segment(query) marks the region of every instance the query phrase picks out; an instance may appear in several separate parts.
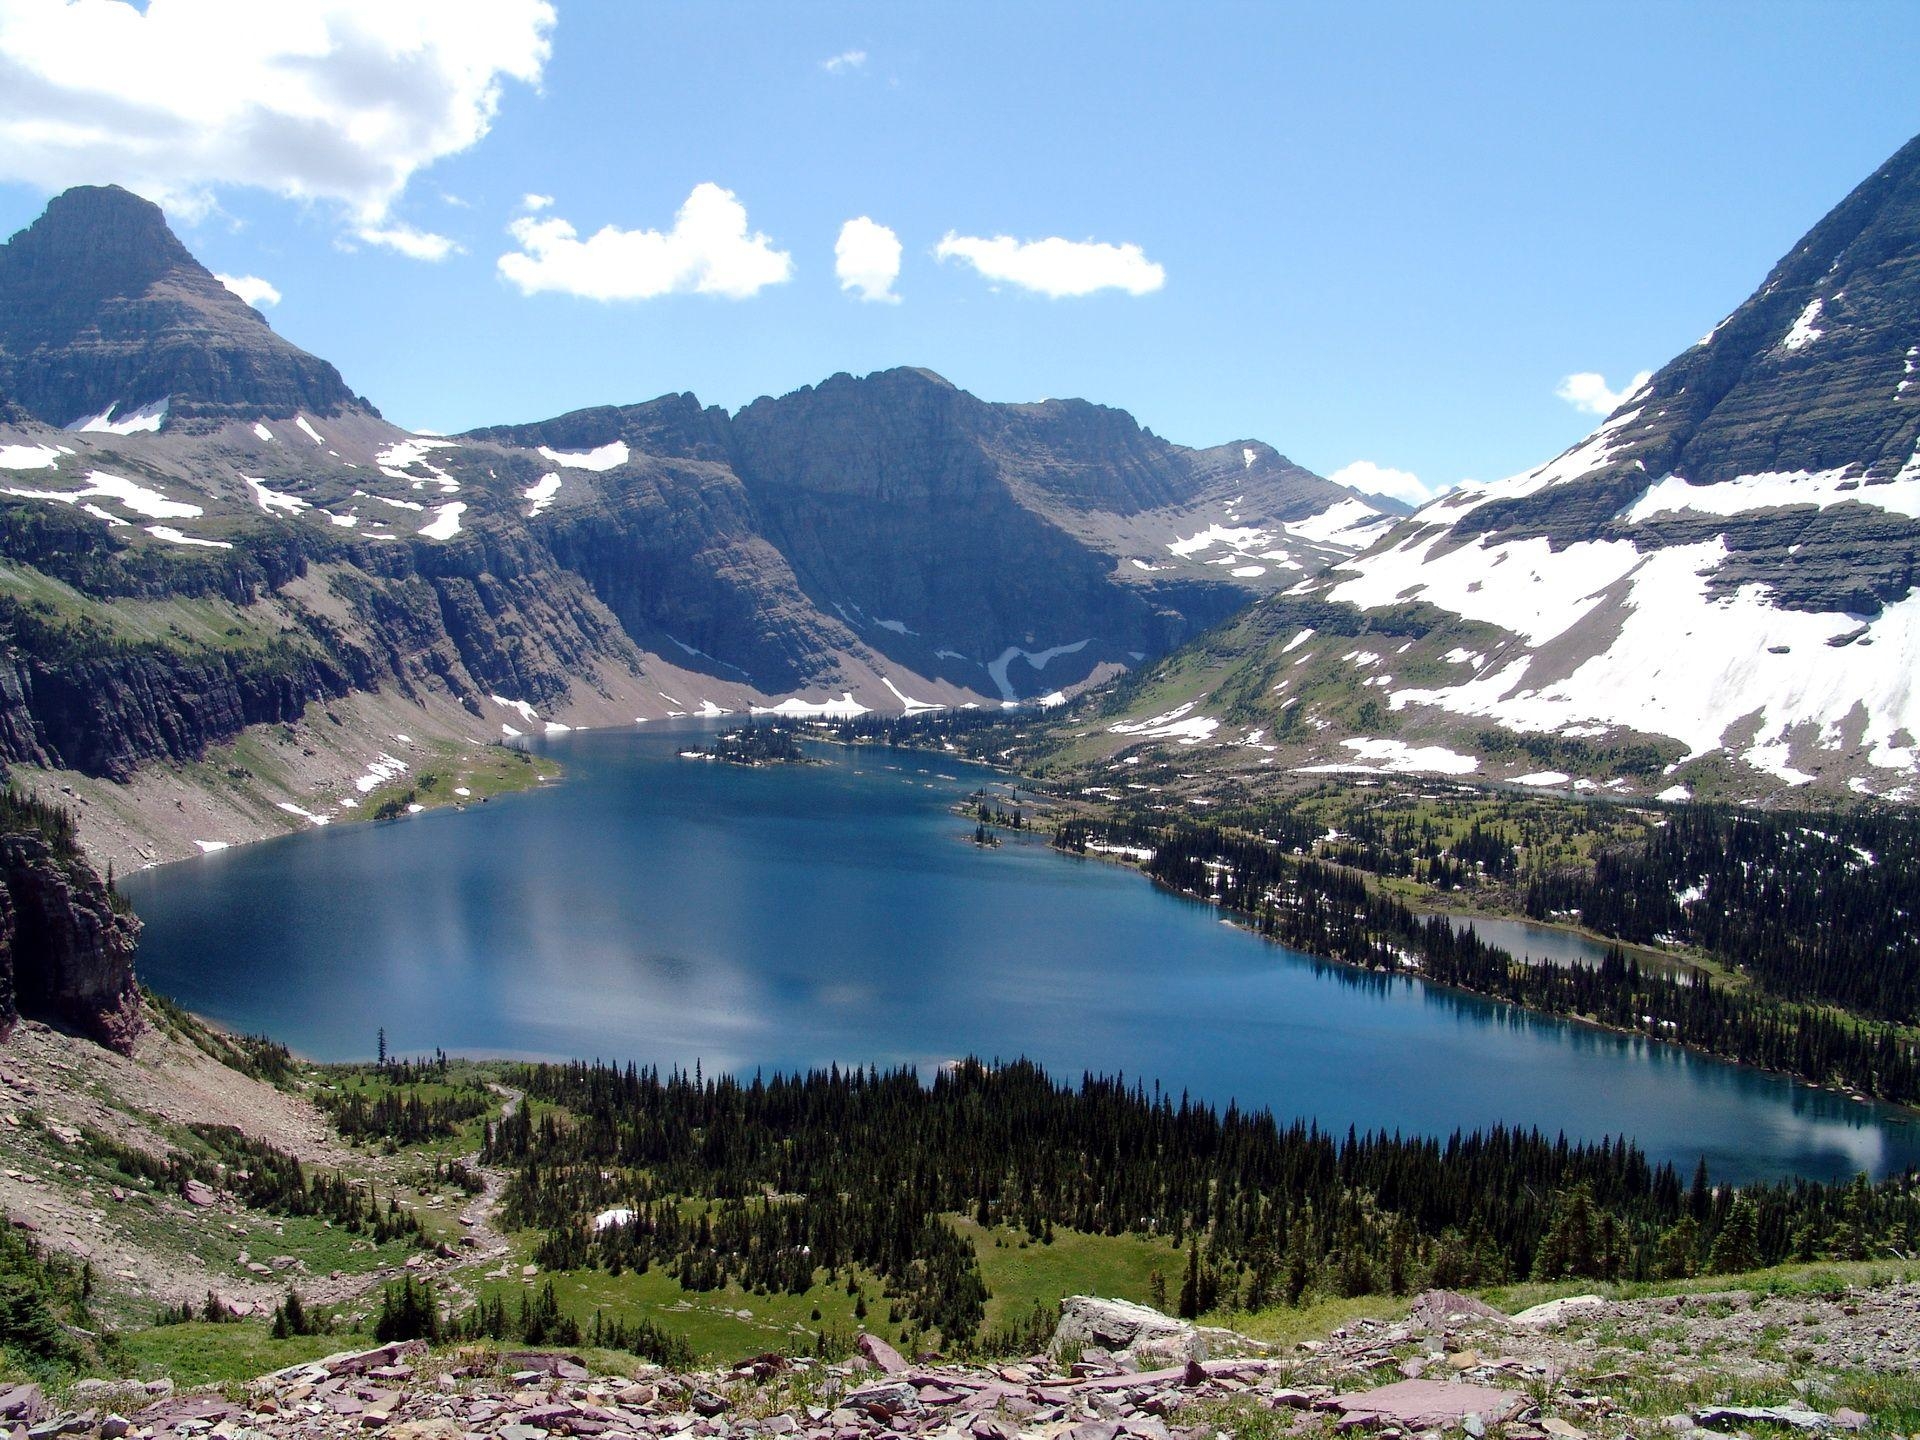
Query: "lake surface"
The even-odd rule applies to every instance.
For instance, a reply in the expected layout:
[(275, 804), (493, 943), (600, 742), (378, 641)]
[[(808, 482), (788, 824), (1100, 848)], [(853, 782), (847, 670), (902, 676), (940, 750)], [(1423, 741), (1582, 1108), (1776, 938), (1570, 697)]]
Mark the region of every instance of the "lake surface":
[(316, 1060), (370, 1057), (382, 1026), (394, 1051), (613, 1059), (734, 1071), (827, 1065), (934, 1065), (960, 1056), (1036, 1058), (1062, 1077), (1118, 1071), (1220, 1104), (1232, 1099), (1330, 1126), (1441, 1133), (1505, 1122), (1590, 1138), (1622, 1133), (1687, 1172), (1703, 1154), (1717, 1179), (1883, 1172), (1920, 1163), (1920, 1130), (1896, 1111), (1847, 1101), (1785, 1080), (1392, 978), (1329, 966), (1260, 940), (1119, 867), (1016, 842), (982, 851), (948, 807), (986, 772), (933, 758), (880, 750), (818, 749), (829, 765), (754, 770), (675, 759), (688, 733), (651, 726), (642, 731), (576, 733), (540, 743), (568, 767), (565, 784), (459, 811), (436, 811), (388, 824), (335, 826), (124, 877), (121, 885), (148, 924), (139, 960), (146, 983), (231, 1026), (270, 1034)]

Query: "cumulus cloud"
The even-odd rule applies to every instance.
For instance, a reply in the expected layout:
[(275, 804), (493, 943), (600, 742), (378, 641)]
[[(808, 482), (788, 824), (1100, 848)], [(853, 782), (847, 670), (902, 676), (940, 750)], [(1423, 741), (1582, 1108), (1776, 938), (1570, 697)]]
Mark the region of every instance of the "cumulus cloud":
[(839, 53), (821, 62), (821, 68), (831, 74), (838, 74), (864, 68), (869, 58), (866, 51), (854, 49)]
[(495, 118), (507, 81), (537, 84), (548, 56), (555, 11), (548, 0), (151, 0), (143, 7), (112, 0), (0, 0), (0, 178), (54, 190), (85, 182), (117, 181), (189, 217), (209, 211), (222, 187), (254, 187), (290, 198), (339, 204), (353, 227), (380, 231), (414, 173), (483, 139)]
[(449, 237), (432, 232), (423, 231), (405, 223), (396, 223), (384, 226), (365, 226), (354, 231), (357, 238), (369, 244), (393, 250), (409, 258), (430, 262), (439, 262), (452, 254), (462, 252), (463, 248)]
[(1059, 237), (1023, 242), (1008, 236), (985, 237), (963, 236), (949, 231), (934, 250), (939, 260), (958, 259), (990, 280), (1007, 283), (1054, 298), (1085, 296), (1106, 289), (1118, 289), (1137, 296), (1159, 290), (1165, 283), (1164, 267), (1147, 259), (1139, 245), (1067, 240)]
[(1640, 371), (1619, 391), (1610, 390), (1602, 374), (1595, 372), (1581, 372), (1565, 376), (1556, 389), (1555, 394), (1578, 410), (1598, 416), (1608, 415), (1639, 390), (1651, 379), (1652, 371)]
[(891, 289), (901, 270), (902, 246), (895, 232), (865, 216), (847, 220), (842, 227), (835, 246), (836, 273), (843, 291), (855, 291), (863, 301), (899, 303), (900, 296)]
[(214, 278), (250, 306), (257, 308), (276, 306), (282, 300), (282, 294), (272, 283), (260, 277), (251, 275), (237, 276), (217, 272)]
[(583, 240), (571, 223), (559, 217), (521, 216), (507, 227), (521, 248), (498, 259), (498, 272), (526, 295), (549, 291), (605, 301), (647, 299), (675, 293), (712, 294), (741, 300), (792, 277), (793, 260), (765, 234), (749, 230), (747, 211), (733, 193), (711, 182), (697, 185), (678, 212), (672, 230), (622, 230), (610, 224)]
[(554, 203), (554, 196), (529, 192), (522, 197), (521, 204), (522, 209), (530, 213), (538, 212), (550, 208)]
[(1333, 482), (1367, 494), (1386, 497), (1419, 506), (1443, 492), (1427, 485), (1411, 472), (1380, 465), (1368, 460), (1357, 460), (1338, 469), (1329, 477)]

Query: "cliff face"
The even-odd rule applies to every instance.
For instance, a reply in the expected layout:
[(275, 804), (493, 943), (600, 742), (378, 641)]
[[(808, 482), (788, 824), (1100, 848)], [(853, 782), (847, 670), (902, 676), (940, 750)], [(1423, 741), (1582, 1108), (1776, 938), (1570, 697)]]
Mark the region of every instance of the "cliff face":
[(7, 1038), (22, 1015), (70, 1025), (113, 1049), (128, 1052), (143, 1026), (132, 964), (141, 924), (129, 913), (116, 907), (100, 878), (67, 838), (14, 824), (0, 836), (0, 1042)]

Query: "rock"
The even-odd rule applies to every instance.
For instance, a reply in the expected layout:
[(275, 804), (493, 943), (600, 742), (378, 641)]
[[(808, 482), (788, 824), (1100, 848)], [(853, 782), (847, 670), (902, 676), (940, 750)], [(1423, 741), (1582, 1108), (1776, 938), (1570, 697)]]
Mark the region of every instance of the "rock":
[(110, 1413), (101, 1421), (100, 1434), (103, 1440), (120, 1440), (128, 1434), (131, 1428), (130, 1422), (124, 1417), (116, 1413)]
[(1557, 1417), (1548, 1417), (1539, 1422), (1540, 1429), (1557, 1440), (1587, 1440), (1587, 1432), (1565, 1420)]
[(29, 1424), (35, 1423), (45, 1415), (47, 1409), (43, 1392), (37, 1384), (30, 1383), (0, 1388), (0, 1420)]
[(589, 1378), (590, 1373), (580, 1355), (553, 1352), (514, 1351), (501, 1354), (500, 1363), (514, 1372), (540, 1374), (572, 1381), (582, 1381)]
[(1391, 1423), (1415, 1429), (1461, 1424), (1470, 1415), (1487, 1424), (1500, 1424), (1518, 1414), (1525, 1404), (1525, 1397), (1515, 1392), (1464, 1383), (1420, 1379), (1395, 1382), (1374, 1390), (1335, 1395), (1325, 1404), (1346, 1419), (1359, 1419), (1369, 1424)]
[(1602, 1296), (1587, 1294), (1559, 1298), (1524, 1310), (1509, 1317), (1509, 1324), (1533, 1328), (1551, 1328), (1556, 1327), (1583, 1313), (1600, 1308), (1606, 1303)]
[(1409, 1323), (1425, 1328), (1440, 1328), (1477, 1320), (1498, 1320), (1506, 1318), (1502, 1312), (1474, 1297), (1446, 1290), (1437, 1289), (1424, 1292), (1414, 1299), (1409, 1309)]
[(728, 1401), (712, 1391), (703, 1389), (694, 1391), (688, 1402), (690, 1408), (699, 1415), (711, 1418), (725, 1413), (729, 1407)]
[(1097, 1348), (1111, 1353), (1117, 1363), (1126, 1368), (1157, 1368), (1219, 1353), (1240, 1354), (1260, 1352), (1267, 1348), (1230, 1330), (1196, 1326), (1135, 1302), (1072, 1295), (1061, 1302), (1061, 1319), (1049, 1346), (1049, 1354), (1057, 1356), (1069, 1347), (1084, 1351)]
[(385, 1433), (392, 1440), (463, 1440), (465, 1432), (452, 1420), (440, 1417), (404, 1422), (389, 1428)]
[(213, 1206), (217, 1199), (215, 1192), (202, 1181), (190, 1178), (184, 1181), (182, 1187), (183, 1198), (190, 1204), (202, 1208)]
[[(144, 1027), (132, 965), (141, 922), (114, 906), (103, 882), (72, 841), (56, 842), (35, 831), (0, 834), (0, 1042), (5, 1040), (21, 1014), (68, 1022), (107, 1046), (127, 1054)], [(48, 1131), (67, 1144), (79, 1143), (79, 1133), (61, 1122), (49, 1122)]]
[(1845, 1407), (1840, 1407), (1831, 1412), (1830, 1419), (1835, 1428), (1851, 1431), (1864, 1430), (1870, 1423), (1870, 1417), (1856, 1410)]
[(903, 1381), (891, 1380), (861, 1387), (844, 1396), (842, 1403), (845, 1408), (885, 1421), (920, 1409), (921, 1403), (917, 1392), (913, 1386)]
[(906, 1374), (911, 1367), (894, 1347), (881, 1338), (868, 1333), (861, 1333), (856, 1343), (857, 1350), (885, 1374), (892, 1376)]

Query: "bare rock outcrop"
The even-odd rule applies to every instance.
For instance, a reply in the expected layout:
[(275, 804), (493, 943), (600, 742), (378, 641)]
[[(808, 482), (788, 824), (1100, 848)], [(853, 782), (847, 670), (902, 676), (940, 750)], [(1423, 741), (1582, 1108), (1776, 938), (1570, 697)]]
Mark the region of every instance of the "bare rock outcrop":
[(6, 1038), (22, 1013), (70, 1025), (113, 1049), (127, 1053), (144, 1025), (132, 965), (141, 923), (116, 904), (100, 877), (77, 851), (67, 851), (48, 836), (27, 829), (0, 836), (0, 1041)]

